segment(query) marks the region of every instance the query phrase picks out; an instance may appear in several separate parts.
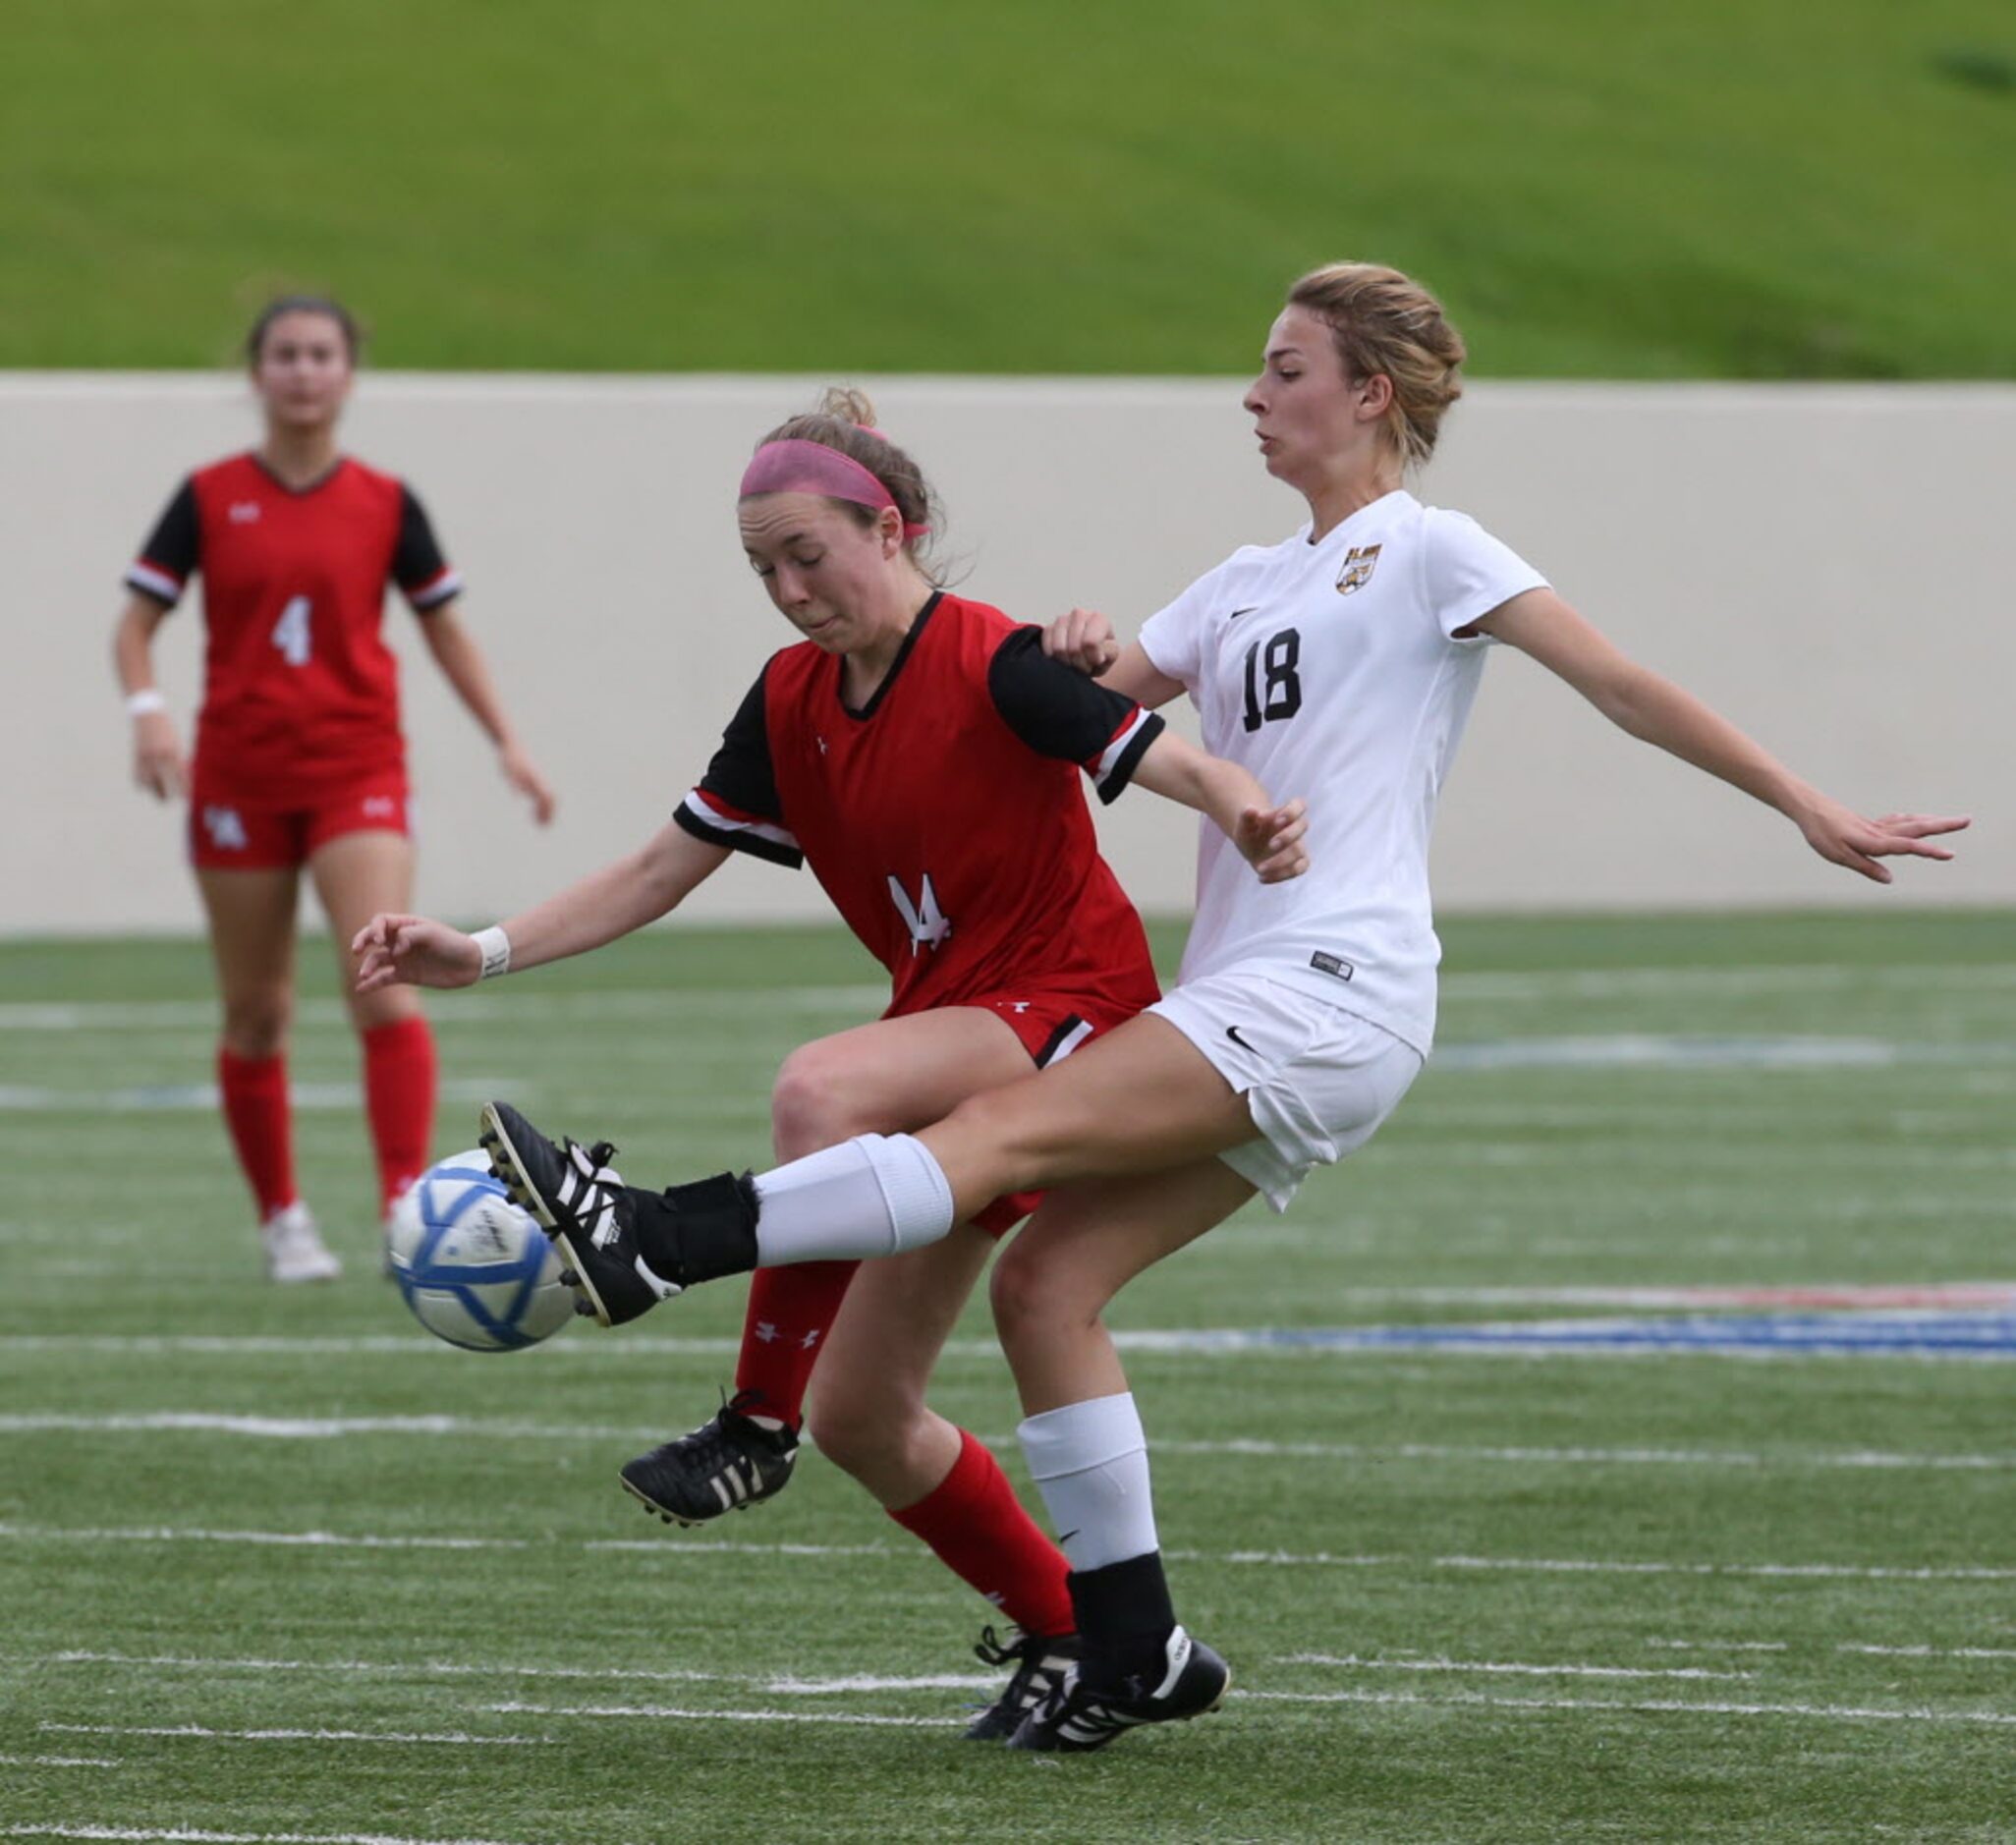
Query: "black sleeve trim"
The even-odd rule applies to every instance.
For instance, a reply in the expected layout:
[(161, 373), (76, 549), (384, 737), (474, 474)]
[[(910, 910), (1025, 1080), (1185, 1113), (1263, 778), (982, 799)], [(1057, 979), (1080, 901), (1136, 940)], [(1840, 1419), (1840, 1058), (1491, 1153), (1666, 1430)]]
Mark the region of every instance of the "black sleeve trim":
[(427, 613), (442, 606), (462, 590), (464, 581), (443, 555), (425, 511), (411, 489), (402, 482), (400, 527), (392, 566), (393, 578), (417, 613)]
[(1141, 710), (1138, 721), (1122, 737), (1115, 740), (1117, 748), (1108, 766), (1101, 771), (1094, 771), (1096, 788), (1102, 805), (1111, 805), (1131, 782), (1143, 756), (1166, 728), (1166, 721), (1157, 713)]
[(185, 478), (161, 515), (124, 580), (126, 586), (170, 608), (175, 606), (198, 566), (200, 553), (200, 523), (193, 479)]
[(753, 827), (724, 825), (711, 822), (696, 809), (692, 796), (674, 811), (674, 821), (687, 833), (706, 843), (738, 852), (793, 869), (803, 867), (804, 853), (794, 843), (788, 845)]

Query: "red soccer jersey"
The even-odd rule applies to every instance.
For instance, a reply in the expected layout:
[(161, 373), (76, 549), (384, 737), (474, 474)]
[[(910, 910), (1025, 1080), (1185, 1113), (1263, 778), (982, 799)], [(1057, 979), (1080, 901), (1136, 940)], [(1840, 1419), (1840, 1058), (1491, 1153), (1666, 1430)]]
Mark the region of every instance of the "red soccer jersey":
[(400, 480), (346, 458), (309, 488), (290, 489), (250, 453), (196, 471), (178, 491), (126, 577), (127, 585), (172, 608), (197, 569), (203, 574), (206, 638), (204, 693), (197, 730), (195, 772), (199, 782), (274, 808), (308, 801), (337, 785), (403, 766), (396, 661), (381, 633), (385, 587), (396, 581), (418, 613), (439, 608), (461, 589), (460, 578), (442, 557), (422, 508)]
[(892, 975), (891, 1016), (972, 1001), (992, 994), (1096, 996), (1118, 1012), (1135, 1012), (1158, 996), (1141, 920), (1100, 856), (1078, 771), (1092, 772), (1103, 800), (1114, 799), (1162, 726), (1159, 718), (1042, 653), (1041, 635), (981, 604), (940, 593), (927, 604), (868, 705), (851, 709), (841, 699), (841, 660), (805, 642), (773, 656), (732, 722), (705, 776), (677, 811), (680, 823), (696, 836), (793, 866), (807, 861), (852, 929)]

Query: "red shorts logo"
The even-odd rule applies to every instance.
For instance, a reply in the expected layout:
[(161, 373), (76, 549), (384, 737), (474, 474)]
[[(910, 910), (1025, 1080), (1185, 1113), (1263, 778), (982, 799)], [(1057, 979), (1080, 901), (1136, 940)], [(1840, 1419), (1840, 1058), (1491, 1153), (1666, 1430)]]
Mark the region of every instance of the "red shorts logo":
[(202, 808), (202, 822), (215, 849), (222, 851), (243, 851), (248, 848), (249, 840), (243, 816), (236, 809), (212, 805)]

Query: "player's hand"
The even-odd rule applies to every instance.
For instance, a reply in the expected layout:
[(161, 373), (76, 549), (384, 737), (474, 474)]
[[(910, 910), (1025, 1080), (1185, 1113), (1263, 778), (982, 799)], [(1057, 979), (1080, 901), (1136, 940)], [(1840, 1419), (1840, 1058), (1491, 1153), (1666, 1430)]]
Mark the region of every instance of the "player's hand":
[(440, 988), (471, 986), (480, 978), (483, 952), (473, 936), (432, 920), (417, 916), (380, 913), (354, 936), (350, 949), (359, 960), (355, 990), (364, 994), (399, 983)]
[(1099, 677), (1113, 666), (1122, 650), (1108, 619), (1096, 611), (1074, 607), (1069, 614), (1052, 623), (1044, 632), (1043, 643), (1045, 653), (1092, 677)]
[(1233, 839), (1262, 883), (1278, 883), (1303, 875), (1311, 865), (1305, 841), (1307, 829), (1306, 803), (1299, 798), (1273, 809), (1247, 808), (1241, 811)]
[(150, 711), (134, 719), (134, 777), (139, 786), (162, 800), (184, 797), (188, 788), (187, 764), (173, 719), (164, 711)]
[(1965, 829), (1971, 822), (1968, 816), (1933, 816), (1892, 813), (1873, 821), (1822, 796), (1796, 818), (1809, 844), (1823, 858), (1880, 883), (1891, 883), (1894, 874), (1877, 860), (1893, 856), (1910, 856), (1948, 862), (1955, 855), (1944, 847), (1926, 843), (1929, 838)]
[(556, 799), (550, 787), (531, 760), (516, 744), (507, 744), (499, 748), (499, 764), (508, 782), (531, 802), (535, 822), (542, 826), (550, 822), (556, 807)]

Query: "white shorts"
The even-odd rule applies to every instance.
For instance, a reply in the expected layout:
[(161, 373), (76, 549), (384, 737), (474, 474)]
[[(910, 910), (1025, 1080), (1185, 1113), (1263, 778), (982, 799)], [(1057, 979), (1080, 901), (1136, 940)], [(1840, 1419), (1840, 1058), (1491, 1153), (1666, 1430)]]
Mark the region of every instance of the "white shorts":
[(1284, 1211), (1312, 1168), (1336, 1162), (1366, 1144), (1391, 1113), (1425, 1064), (1422, 1054), (1402, 1039), (1368, 1020), (1248, 969), (1236, 969), (1184, 983), (1147, 1010), (1173, 1024), (1245, 1098), (1260, 1137), (1219, 1154), (1225, 1164), (1255, 1185), (1275, 1211)]

